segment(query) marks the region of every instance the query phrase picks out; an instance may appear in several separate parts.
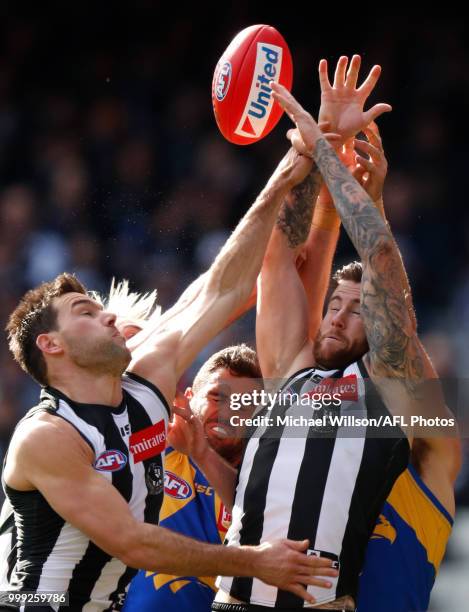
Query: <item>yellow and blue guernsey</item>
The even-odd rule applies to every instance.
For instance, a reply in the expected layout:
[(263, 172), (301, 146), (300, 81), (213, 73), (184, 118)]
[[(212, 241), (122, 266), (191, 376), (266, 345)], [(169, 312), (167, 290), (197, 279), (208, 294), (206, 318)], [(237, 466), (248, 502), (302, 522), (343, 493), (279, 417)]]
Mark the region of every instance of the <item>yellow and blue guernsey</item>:
[(428, 609), (431, 590), (446, 548), (453, 524), (452, 517), (421, 479), (414, 467), (410, 465), (397, 480), (381, 512), (368, 545), (364, 568), (360, 580), (357, 612), (420, 612)]
[[(185, 455), (169, 447), (165, 455), (165, 493), (159, 522), (161, 526), (208, 543), (221, 544), (231, 521), (231, 516), (198, 467)], [(130, 585), (124, 608), (125, 612), (140, 612), (160, 610), (177, 610), (181, 612), (209, 612), (216, 590), (214, 577), (175, 576), (151, 572), (139, 571)]]

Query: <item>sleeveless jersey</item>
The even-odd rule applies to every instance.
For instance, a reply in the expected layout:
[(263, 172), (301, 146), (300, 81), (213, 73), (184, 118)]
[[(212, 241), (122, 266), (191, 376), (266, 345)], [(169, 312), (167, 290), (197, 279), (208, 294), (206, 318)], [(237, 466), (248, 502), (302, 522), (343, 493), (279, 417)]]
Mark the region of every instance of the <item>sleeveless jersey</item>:
[[(70, 607), (57, 608), (67, 610), (71, 609), (89, 612), (121, 609), (129, 582), (137, 570), (128, 567), (99, 548), (83, 533), (56, 513), (38, 490), (19, 492), (3, 483), (7, 500), (0, 529), (1, 538), (0, 565), (3, 569), (0, 585), (1, 591), (68, 591)], [(128, 503), (131, 512), (137, 520), (156, 524), (163, 497), (163, 460), (169, 411), (166, 401), (156, 387), (132, 373), (128, 373), (122, 377), (123, 401), (117, 408), (74, 402), (55, 389), (45, 388), (41, 394), (41, 403), (23, 418), (28, 418), (39, 411), (45, 411), (69, 422), (89, 445), (94, 453), (94, 469), (114, 486)]]
[[(317, 604), (326, 603), (345, 595), (356, 598), (359, 574), (363, 564), (366, 546), (381, 508), (395, 481), (408, 464), (409, 444), (401, 429), (390, 424), (391, 416), (368, 377), (364, 364), (360, 360), (343, 370), (325, 371), (312, 368), (302, 370), (290, 378), (281, 390), (286, 399), (290, 393), (299, 398), (294, 402), (285, 401), (281, 395), (271, 409), (263, 412), (271, 421), (256, 430), (247, 445), (240, 469), (233, 514), (233, 521), (226, 538), (227, 545), (256, 545), (262, 542), (282, 538), (310, 541), (309, 554), (331, 558), (339, 572), (338, 578), (329, 579), (333, 586), (329, 589), (308, 586), (308, 590), (316, 599)], [(244, 602), (268, 607), (293, 608), (310, 607), (301, 598), (255, 579), (243, 577), (219, 577), (217, 584), (223, 591)], [(358, 426), (356, 419), (374, 418), (377, 422)], [(330, 397), (339, 395), (339, 405), (324, 401), (328, 392)], [(321, 398), (319, 405), (302, 400), (317, 397)]]

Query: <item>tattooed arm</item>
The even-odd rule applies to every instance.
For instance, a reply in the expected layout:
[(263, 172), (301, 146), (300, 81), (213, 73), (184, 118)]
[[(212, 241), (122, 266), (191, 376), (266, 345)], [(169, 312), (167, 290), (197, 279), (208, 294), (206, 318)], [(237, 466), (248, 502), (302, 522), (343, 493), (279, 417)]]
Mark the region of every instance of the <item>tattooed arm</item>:
[(370, 373), (375, 376), (392, 377), (400, 379), (411, 394), (423, 377), (423, 367), (422, 354), (416, 338), (415, 322), (410, 316), (406, 300), (406, 285), (403, 281), (406, 276), (401, 256), (389, 228), (368, 195), (346, 169), (328, 144), (322, 138), (316, 142), (314, 157), (324, 177), (344, 226), (360, 256), (363, 266), (363, 272), (361, 292), (361, 311), (369, 347)]
[(276, 228), (283, 234), (284, 238), (280, 235), (280, 239), (285, 239), (289, 249), (294, 249), (302, 244), (306, 241), (311, 225), (315, 203), (322, 183), (322, 177), (315, 165), (307, 178), (301, 183), (291, 190), (281, 207), (276, 222)]
[(256, 331), (257, 351), (264, 378), (278, 378), (287, 376), (290, 368), (298, 355), (308, 344), (308, 310), (305, 292), (297, 271), (295, 261), (298, 250), (308, 237), (315, 203), (322, 181), (318, 169), (315, 166), (304, 181), (289, 192), (282, 205), (264, 259), (262, 269), (258, 284)]
[[(414, 440), (412, 451), (412, 462), (425, 483), (443, 504), (446, 509), (453, 515), (455, 511), (454, 488), (454, 483), (461, 466), (461, 446), (458, 432), (456, 427), (449, 430), (443, 435), (425, 435), (426, 432), (419, 432), (419, 437)], [(368, 154), (368, 159), (357, 155), (357, 165), (353, 174), (364, 188), (386, 222), (383, 198), (383, 188), (387, 170), (387, 163), (378, 127), (373, 121), (364, 131), (367, 141), (354, 141), (359, 151)], [(423, 345), (421, 345), (425, 381), (435, 381), (428, 383), (432, 395), (439, 386), (438, 375)], [(403, 266), (401, 281), (409, 314), (415, 329), (417, 329), (417, 323), (412, 299), (411, 288)], [(447, 410), (441, 405), (436, 415), (451, 419), (454, 415)], [(434, 416), (428, 411), (431, 404), (425, 407), (425, 414), (429, 417)]]
[[(415, 321), (408, 306), (408, 284), (401, 256), (388, 226), (368, 195), (350, 174), (323, 137), (315, 121), (281, 85), (273, 84), (274, 97), (283, 107), (296, 124), (304, 146), (314, 158), (328, 187), (344, 226), (361, 258), (364, 269), (361, 286), (361, 313), (369, 346), (368, 361), (368, 370), (388, 408), (395, 414), (408, 415), (427, 415), (449, 417), (440, 386), (435, 380), (429, 381), (427, 357), (417, 337)], [(430, 382), (424, 387), (420, 384), (424, 381)]]

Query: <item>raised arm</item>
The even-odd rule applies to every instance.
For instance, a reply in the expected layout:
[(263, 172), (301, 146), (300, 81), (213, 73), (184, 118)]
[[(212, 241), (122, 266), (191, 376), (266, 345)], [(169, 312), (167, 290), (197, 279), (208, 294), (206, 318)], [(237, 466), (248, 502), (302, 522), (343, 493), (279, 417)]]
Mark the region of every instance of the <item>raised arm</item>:
[[(315, 208), (311, 228), (306, 242), (301, 253), (298, 271), (304, 287), (308, 304), (309, 322), (309, 338), (314, 342), (323, 316), (323, 308), (330, 281), (332, 264), (340, 231), (340, 220), (327, 186), (323, 183)], [(351, 139), (342, 147), (341, 158), (348, 167), (354, 167), (355, 163), (353, 152), (353, 140)]]
[[(264, 377), (275, 378), (283, 377), (303, 366), (311, 358), (311, 340), (315, 337), (322, 315), (322, 306), (327, 289), (333, 257), (338, 237), (339, 224), (338, 218), (327, 191), (323, 189), (315, 214), (316, 222), (311, 228), (312, 211), (322, 182), (316, 167), (305, 181), (294, 189), (281, 207), (278, 219), (268, 246), (258, 287), (258, 309), (256, 325), (257, 349)], [(364, 106), (379, 77), (380, 67), (374, 67), (360, 88), (356, 88), (361, 57), (355, 55), (346, 74), (347, 58), (343, 57), (338, 62), (333, 85), (329, 81), (325, 59), (320, 63), (319, 72), (321, 90), (320, 127), (339, 135), (343, 142), (364, 128), (371, 119), (391, 109), (388, 104), (380, 104), (365, 112)], [(295, 271), (294, 260), (298, 254), (298, 249), (308, 238), (308, 243), (299, 256), (306, 259), (300, 267), (300, 279)], [(292, 140), (299, 151), (303, 151), (297, 140)]]
[(273, 379), (287, 376), (298, 355), (308, 346), (308, 308), (304, 289), (297, 271), (295, 262), (299, 247), (306, 241), (311, 224), (314, 204), (320, 188), (319, 173), (316, 166), (305, 180), (288, 194), (282, 205), (267, 249), (258, 283), (257, 313), (256, 322), (256, 342), (258, 358), (264, 378)]
[[(415, 439), (413, 449), (413, 461), (419, 467), (419, 471), (425, 482), (444, 504), (446, 508), (454, 515), (454, 499), (453, 486), (461, 466), (461, 445), (456, 426), (448, 431), (448, 435), (432, 435)], [(355, 142), (359, 152), (368, 154), (368, 159), (358, 154), (356, 158), (357, 164), (354, 175), (367, 192), (386, 222), (383, 195), (383, 188), (388, 166), (384, 152), (382, 142), (377, 125), (373, 122), (368, 128), (364, 130), (367, 140), (360, 140)], [(417, 321), (413, 304), (410, 284), (403, 266), (401, 280), (408, 312), (413, 324), (417, 330)], [(438, 380), (438, 375), (425, 349), (417, 336), (417, 341), (421, 348), (424, 376), (426, 380)], [(443, 407), (447, 418), (454, 417), (447, 408)]]
[(370, 373), (380, 376), (399, 378), (410, 392), (416, 382), (422, 379), (422, 357), (416, 341), (416, 330), (408, 311), (402, 282), (405, 272), (400, 254), (388, 226), (368, 195), (339, 159), (334, 151), (323, 137), (314, 119), (305, 111), (285, 88), (274, 85), (273, 90), (276, 99), (280, 102), (297, 126), (304, 144), (312, 154), (329, 189), (342, 222), (360, 257), (364, 268), (361, 295), (362, 316), (369, 345)]
[(245, 303), (249, 296), (260, 269), (266, 246), (279, 208), (289, 190), (304, 179), (311, 169), (311, 162), (291, 149), (279, 165), (260, 195), (241, 221), (204, 277), (203, 282), (178, 316), (172, 317), (134, 351), (130, 369), (156, 384), (171, 402), (173, 398), (177, 380), (204, 345), (208, 343), (224, 326), (232, 313)]
[[(331, 193), (343, 224), (362, 260), (363, 272), (361, 287), (361, 313), (369, 346), (368, 369), (371, 377), (380, 390), (381, 395), (391, 412), (406, 416), (412, 415), (421, 416), (429, 414), (444, 418), (450, 416), (439, 384), (433, 379), (428, 358), (417, 337), (415, 319), (409, 309), (408, 284), (401, 256), (388, 226), (368, 195), (340, 161), (321, 133), (314, 119), (305, 111), (285, 88), (273, 84), (274, 96), (283, 106), (297, 126), (302, 147), (311, 152)], [(444, 435), (457, 435), (457, 427), (451, 430), (445, 429)], [(412, 431), (407, 430), (409, 438), (412, 443)], [(425, 381), (430, 384), (421, 385)]]

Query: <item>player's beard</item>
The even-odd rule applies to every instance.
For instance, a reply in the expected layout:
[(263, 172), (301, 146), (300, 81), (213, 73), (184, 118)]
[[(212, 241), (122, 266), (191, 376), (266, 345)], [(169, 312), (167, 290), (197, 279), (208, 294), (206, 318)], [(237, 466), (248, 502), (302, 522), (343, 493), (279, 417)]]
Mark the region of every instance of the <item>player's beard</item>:
[(368, 351), (368, 347), (366, 339), (356, 345), (351, 347), (345, 345), (338, 347), (332, 351), (326, 352), (323, 347), (323, 337), (319, 331), (318, 331), (313, 348), (313, 353), (315, 364), (327, 370), (338, 369), (342, 369), (355, 362), (361, 358)]
[(121, 346), (111, 338), (90, 339), (85, 337), (79, 338), (68, 338), (64, 333), (64, 338), (67, 344), (69, 357), (76, 365), (99, 375), (121, 376), (130, 362), (131, 358), (130, 352), (123, 342)]

